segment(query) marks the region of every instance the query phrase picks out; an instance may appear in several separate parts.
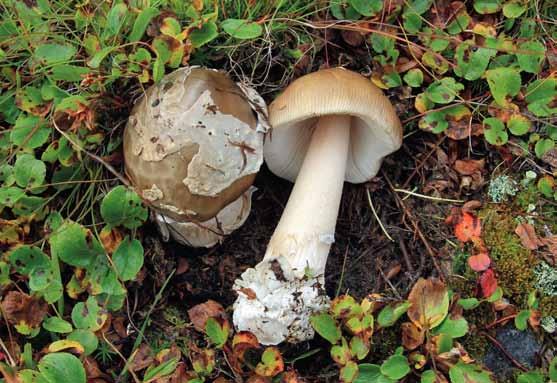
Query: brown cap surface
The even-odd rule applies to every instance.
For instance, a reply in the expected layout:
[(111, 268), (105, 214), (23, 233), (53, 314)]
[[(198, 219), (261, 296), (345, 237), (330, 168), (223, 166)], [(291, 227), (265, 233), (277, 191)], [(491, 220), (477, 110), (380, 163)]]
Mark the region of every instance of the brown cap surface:
[(167, 75), (160, 83), (149, 88), (143, 98), (134, 107), (124, 133), (124, 152), (126, 171), (137, 191), (161, 213), (177, 221), (205, 221), (217, 215), (225, 206), (239, 198), (251, 185), (262, 162), (263, 133), (258, 128), (257, 118), (243, 91), (222, 72), (200, 68), (185, 67)]
[(265, 141), (265, 159), (271, 171), (283, 178), (294, 181), (302, 164), (312, 133), (312, 128), (318, 117), (329, 115), (352, 115), (350, 145), (345, 178), (347, 182), (358, 183), (365, 182), (374, 176), (378, 171), (382, 158), (400, 147), (402, 140), (402, 127), (394, 109), (389, 100), (370, 80), (354, 72), (340, 68), (331, 68), (312, 73), (295, 80), (270, 106), (269, 111), (270, 123), (273, 128)]

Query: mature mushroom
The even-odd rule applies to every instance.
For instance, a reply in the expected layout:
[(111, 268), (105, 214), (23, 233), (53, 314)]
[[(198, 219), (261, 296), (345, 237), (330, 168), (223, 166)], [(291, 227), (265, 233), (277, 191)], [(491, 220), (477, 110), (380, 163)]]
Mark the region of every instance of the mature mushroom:
[(402, 140), (402, 127), (394, 109), (388, 99), (368, 80), (359, 74), (340, 68), (334, 68), (312, 73), (296, 80), (272, 103), (269, 110), (272, 129), (265, 144), (265, 159), (272, 172), (295, 183), (285, 209), (270, 241), (263, 260), (253, 268), (246, 270), (233, 286), (238, 293), (233, 319), (237, 329), (253, 332), (262, 344), (277, 344), (285, 340), (295, 342), (313, 338), (313, 332), (309, 322), (311, 315), (326, 308), (330, 302), (323, 289), (326, 260), (333, 240), (344, 180), (353, 183), (366, 182), (377, 173), (383, 158), (400, 147)]
[(127, 174), (135, 188), (152, 206), (163, 235), (172, 237), (183, 244), (210, 247), (243, 223), (248, 216), (251, 204), (252, 183), (263, 161), (263, 137), (267, 128), (265, 103), (254, 91), (235, 84), (223, 72), (195, 67), (184, 67), (166, 76), (156, 85), (149, 88), (139, 103), (134, 107), (124, 133), (124, 154)]

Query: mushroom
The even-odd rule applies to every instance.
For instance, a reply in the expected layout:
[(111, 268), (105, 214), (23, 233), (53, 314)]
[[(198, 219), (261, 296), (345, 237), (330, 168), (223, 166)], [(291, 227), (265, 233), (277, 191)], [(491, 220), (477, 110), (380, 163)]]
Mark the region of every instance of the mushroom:
[(124, 134), (124, 155), (126, 172), (136, 190), (153, 208), (155, 218), (166, 240), (170, 235), (179, 242), (190, 246), (209, 247), (220, 241), (223, 237), (242, 225), (248, 216), (251, 206), (252, 183), (263, 161), (263, 138), (268, 126), (266, 106), (260, 96), (253, 90), (234, 83), (222, 72), (196, 67), (186, 67), (175, 71), (147, 90), (140, 102), (136, 104), (129, 118)]
[(266, 163), (272, 172), (295, 183), (283, 213), (269, 243), (263, 260), (253, 268), (247, 269), (235, 283), (234, 288), (238, 294), (234, 307), (233, 321), (238, 330), (251, 331), (262, 344), (277, 344), (285, 340), (293, 343), (313, 338), (314, 332), (310, 324), (311, 315), (328, 307), (329, 299), (324, 291), (324, 275), (327, 257), (334, 238), (335, 228), (344, 182), (363, 183), (375, 176), (384, 157), (399, 148), (402, 142), (402, 126), (391, 103), (367, 78), (339, 67), (319, 71), (297, 79), (269, 106), (271, 129), (264, 147)]

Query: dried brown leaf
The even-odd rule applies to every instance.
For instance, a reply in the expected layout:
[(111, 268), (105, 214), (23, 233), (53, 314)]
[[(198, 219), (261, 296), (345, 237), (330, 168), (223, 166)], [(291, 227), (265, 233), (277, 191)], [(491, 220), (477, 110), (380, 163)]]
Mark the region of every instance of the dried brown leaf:
[(188, 315), (196, 330), (203, 332), (205, 331), (205, 326), (208, 319), (212, 317), (216, 318), (221, 317), (225, 317), (225, 312), (223, 306), (217, 302), (212, 300), (208, 300), (207, 302), (197, 305), (188, 310)]

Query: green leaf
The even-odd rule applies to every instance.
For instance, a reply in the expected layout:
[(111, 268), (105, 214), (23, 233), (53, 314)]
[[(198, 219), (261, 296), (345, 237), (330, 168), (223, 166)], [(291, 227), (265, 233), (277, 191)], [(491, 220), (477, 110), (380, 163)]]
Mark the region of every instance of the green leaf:
[(519, 383), (545, 383), (545, 379), (543, 375), (539, 372), (535, 371), (531, 371), (529, 372), (523, 373), (519, 375), (516, 382)]
[(407, 311), (410, 306), (410, 302), (402, 302), (394, 305), (388, 305), (383, 308), (377, 317), (377, 321), (380, 326), (384, 328), (392, 326), (403, 314), (407, 312)]
[(96, 52), (92, 58), (87, 62), (87, 65), (92, 68), (95, 69), (99, 68), (99, 67), (102, 62), (108, 55), (110, 53), (115, 49), (115, 47), (109, 46), (108, 46)]
[(180, 359), (176, 357), (162, 363), (157, 366), (152, 365), (148, 367), (144, 375), (143, 380), (145, 382), (149, 382), (153, 380), (167, 376), (175, 371), (179, 360)]
[(0, 205), (11, 207), (20, 199), (25, 196), (25, 192), (21, 189), (17, 187), (2, 187), (0, 190)]
[(50, 267), (50, 260), (45, 253), (43, 253), (39, 248), (32, 246), (24, 245), (17, 248), (10, 253), (9, 258), (10, 263), (18, 273), (25, 275), (29, 275), (34, 269), (39, 268), (43, 269)]
[(501, 8), (501, 5), (500, 0), (474, 0), (474, 9), (480, 14), (490, 14), (498, 12)]
[(392, 379), (398, 380), (403, 378), (410, 372), (410, 368), (406, 357), (402, 355), (394, 355), (390, 357), (381, 365), (380, 370), (382, 374)]
[(86, 378), (85, 371), (83, 366), (79, 359), (73, 355), (68, 353), (52, 353), (44, 356), (38, 363), (38, 369), (45, 380), (49, 383), (86, 383)]
[(61, 62), (66, 62), (72, 59), (77, 52), (76, 48), (71, 45), (63, 44), (40, 44), (34, 52), (34, 58), (47, 65), (49, 65)]
[(226, 33), (235, 38), (240, 39), (253, 39), (258, 37), (262, 34), (263, 30), (260, 24), (248, 20), (234, 19), (227, 19), (222, 22), (221, 26)]
[(455, 74), (468, 80), (477, 80), (483, 75), (489, 65), (490, 59), (496, 55), (497, 51), (493, 49), (481, 47), (476, 47), (473, 42), (465, 42), (457, 46), (455, 54), (457, 65), (454, 69)]
[(521, 77), (517, 70), (510, 68), (503, 67), (486, 71), (486, 76), (490, 90), (495, 100), (499, 105), (503, 106), (507, 105), (506, 96), (516, 96), (520, 90), (521, 84)]
[[(45, 179), (46, 173), (46, 167), (43, 161), (35, 159), (33, 155), (29, 154), (21, 154), (17, 159), (14, 168), (14, 174), (17, 185), (23, 188), (28, 188), (32, 189), (42, 185)], [(36, 192), (38, 190), (29, 190), (32, 192)]]
[(147, 218), (148, 214), (147, 209), (143, 207), (141, 199), (134, 191), (123, 186), (117, 186), (108, 193), (103, 199), (100, 209), (101, 215), (108, 225), (113, 226), (123, 226), (129, 229), (133, 229), (139, 227)]
[(157, 8), (151, 7), (147, 7), (142, 10), (136, 19), (132, 28), (132, 30), (128, 36), (128, 42), (136, 42), (140, 40), (144, 34), (147, 27), (152, 19), (160, 14), (160, 12)]
[(435, 111), (427, 112), (419, 121), (418, 125), (420, 129), (431, 132), (437, 134), (441, 133), (448, 128), (448, 122), (446, 119), (446, 114), (443, 110), (441, 111)]
[(312, 326), (319, 335), (328, 341), (332, 344), (336, 344), (340, 340), (342, 335), (339, 327), (336, 322), (331, 315), (323, 313), (316, 315), (312, 316), (310, 320)]
[(521, 310), (517, 315), (514, 320), (515, 326), (518, 329), (522, 331), (526, 330), (528, 323), (528, 318), (529, 320), (531, 314), (530, 310)]
[(114, 4), (108, 13), (106, 20), (106, 25), (102, 35), (103, 40), (110, 38), (117, 35), (124, 24), (127, 20), (128, 10), (126, 3), (120, 2)]
[(458, 300), (458, 304), (465, 310), (470, 310), (475, 308), (479, 306), (480, 302), (477, 298), (468, 298), (464, 299), (460, 299)]
[(521, 0), (513, 0), (509, 1), (503, 5), (503, 13), (505, 17), (510, 18), (516, 18), (522, 15), (527, 9), (526, 5), (521, 2)]
[(340, 381), (347, 383), (349, 383), (353, 382), (356, 378), (358, 374), (358, 366), (355, 362), (351, 361), (348, 361), (345, 365), (340, 368), (339, 375)]
[(541, 70), (541, 65), (544, 58), (546, 50), (545, 45), (538, 41), (532, 40), (534, 41), (528, 41), (521, 43), (518, 47), (518, 51), (516, 54), (520, 68), (524, 71), (529, 73), (538, 74)]
[(464, 89), (464, 85), (455, 81), (455, 79), (450, 77), (446, 77), (438, 81), (434, 82), (426, 89), (425, 93), (428, 98), (432, 101), (439, 104), (447, 104), (453, 101), (459, 92)]
[(65, 222), (50, 238), (51, 252), (55, 253), (62, 261), (72, 266), (82, 267), (87, 268), (97, 256), (104, 256), (104, 250), (98, 241), (92, 236), (90, 232), (77, 223), (71, 222)]
[(56, 333), (69, 333), (73, 331), (72, 325), (68, 322), (58, 317), (48, 317), (42, 324), (43, 328), (44, 328), (48, 331)]
[(99, 330), (102, 326), (104, 322), (104, 318), (105, 314), (102, 313), (100, 308), (95, 298), (90, 295), (86, 302), (79, 302), (73, 307), (71, 315), (72, 321), (74, 325), (77, 329), (81, 329), (95, 331)]
[(548, 138), (544, 138), (546, 139), (541, 139), (535, 143), (535, 151), (536, 155), (538, 158), (542, 158), (547, 152), (555, 147), (555, 143), (552, 139)]
[(351, 353), (359, 360), (361, 360), (365, 358), (368, 354), (370, 350), (370, 346), (369, 341), (365, 341), (362, 337), (358, 336), (355, 336), (351, 339), (349, 344)]
[(79, 342), (84, 348), (85, 352), (84, 351), (85, 356), (91, 355), (97, 348), (99, 343), (98, 339), (94, 333), (89, 330), (77, 329), (67, 336), (67, 339)]
[(550, 363), (549, 368), (549, 377), (551, 381), (557, 381), (557, 356), (555, 357), (554, 357)]
[(483, 122), (484, 126), (488, 126), (488, 128), (484, 128), (484, 136), (487, 142), (493, 145), (497, 145), (498, 146), (506, 144), (508, 140), (508, 135), (506, 131), (505, 127), (502, 121), (497, 118), (492, 117), (486, 118)]
[(463, 336), (467, 334), (469, 329), (468, 324), (465, 318), (459, 318), (454, 320), (448, 317), (438, 326), (434, 329), (433, 334), (435, 335), (440, 334), (444, 334), (448, 335), (452, 338), (458, 338)]
[(484, 370), (480, 366), (473, 364), (466, 364), (460, 360), (457, 364), (452, 366), (449, 371), (449, 375), (452, 383), (490, 383), (494, 382), (490, 373)]
[(420, 383), (436, 383), (437, 376), (433, 370), (427, 370), (423, 372), (421, 376)]
[(211, 341), (218, 348), (223, 347), (227, 340), (229, 336), (229, 328), (225, 325), (221, 325), (217, 319), (210, 317), (212, 318), (208, 318), (205, 326), (205, 330), (207, 335)]
[(50, 76), (51, 80), (59, 81), (78, 82), (82, 81), (87, 74), (90, 73), (90, 69), (86, 67), (64, 64), (60, 65), (57, 65), (52, 68), (52, 72)]
[(368, 17), (373, 16), (379, 12), (380, 12), (383, 6), (383, 0), (348, 0), (348, 3), (360, 14)]
[(213, 22), (206, 22), (201, 28), (195, 29), (190, 33), (189, 37), (193, 47), (198, 48), (206, 44), (215, 39), (218, 35), (218, 30), (217, 25)]
[(164, 76), (165, 72), (165, 67), (164, 62), (158, 54), (153, 64), (153, 81), (156, 83), (160, 82)]
[(140, 241), (134, 239), (130, 241), (127, 236), (120, 244), (112, 256), (114, 266), (119, 277), (123, 281), (133, 280), (143, 265), (144, 257), (143, 248)]
[(493, 303), (499, 301), (503, 296), (503, 291), (501, 287), (497, 287), (495, 291), (486, 299), (488, 301), (486, 302)]
[(529, 119), (519, 114), (515, 114), (510, 116), (507, 122), (507, 126), (509, 130), (513, 135), (520, 136), (525, 134), (529, 132), (532, 126), (532, 125)]
[(345, 338), (342, 337), (340, 345), (332, 345), (330, 353), (332, 358), (334, 362), (341, 366), (346, 365), (352, 358), (352, 354), (347, 342)]
[(396, 383), (397, 381), (386, 376), (381, 373), (381, 369), (379, 365), (366, 363), (358, 365), (359, 372), (358, 376), (354, 381), (354, 383)]
[(423, 76), (423, 72), (419, 69), (415, 68), (410, 70), (405, 74), (403, 78), (406, 83), (410, 86), (413, 87), (417, 87), (421, 86), (422, 83), (424, 78)]
[(10, 133), (10, 140), (14, 145), (29, 149), (34, 149), (40, 147), (48, 140), (51, 131), (47, 126), (44, 120), (36, 116), (28, 116), (21, 114), (17, 119), (13, 128)]

